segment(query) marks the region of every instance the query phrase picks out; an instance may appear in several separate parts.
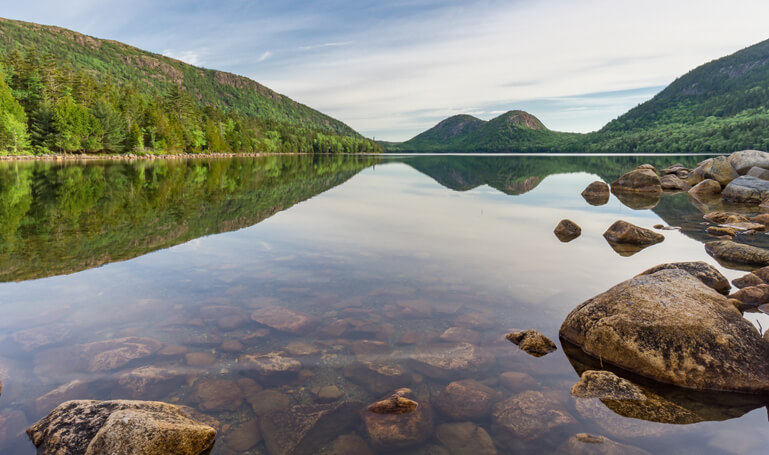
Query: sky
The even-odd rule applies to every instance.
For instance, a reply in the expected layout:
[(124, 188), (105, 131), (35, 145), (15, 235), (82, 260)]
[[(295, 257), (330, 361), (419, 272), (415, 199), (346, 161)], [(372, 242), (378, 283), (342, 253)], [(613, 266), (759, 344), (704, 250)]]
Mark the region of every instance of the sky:
[(390, 0), (376, 1), (354, 0), (201, 0), (67, 0), (16, 1), (0, 0), (2, 17), (60, 26), (100, 38), (113, 39), (200, 66), (245, 75), (287, 96), (337, 118), (368, 137), (394, 141), (406, 140), (454, 114), (467, 113), (487, 120), (514, 108), (533, 113), (552, 130), (582, 132), (597, 130), (612, 119), (653, 96), (675, 79), (697, 66), (769, 38), (769, 2), (758, 0), (727, 2), (720, 0), (505, 0)]

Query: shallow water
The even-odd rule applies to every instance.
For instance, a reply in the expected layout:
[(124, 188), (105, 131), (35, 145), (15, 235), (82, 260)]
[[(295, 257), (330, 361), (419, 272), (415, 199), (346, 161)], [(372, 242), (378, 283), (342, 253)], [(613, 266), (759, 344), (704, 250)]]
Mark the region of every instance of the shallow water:
[[(368, 435), (358, 413), (397, 387), (411, 387), (420, 405), (433, 411), (434, 423), (423, 428), (424, 440), (397, 453), (446, 453), (438, 446), (451, 445), (440, 425), (469, 420), (489, 433), (500, 453), (549, 453), (575, 433), (588, 432), (655, 453), (760, 453), (769, 441), (766, 400), (730, 395), (694, 394), (640, 382), (660, 397), (668, 414), (623, 403), (579, 402), (568, 393), (587, 361), (559, 343), (556, 331), (575, 305), (654, 265), (666, 262), (705, 260), (733, 279), (745, 272), (726, 269), (705, 253), (702, 213), (682, 195), (665, 195), (653, 209), (632, 209), (612, 196), (608, 204), (594, 208), (579, 195), (592, 180), (610, 181), (645, 161), (661, 168), (679, 161), (692, 168), (703, 156), (635, 157), (288, 157), (178, 162), (66, 164), (0, 163), (0, 281), (0, 379), (0, 453), (33, 454), (35, 449), (20, 432), (65, 399), (152, 399), (188, 405), (216, 418), (222, 426), (213, 453), (278, 453), (274, 445), (296, 434), (253, 436), (276, 412), (297, 418), (319, 402), (348, 403), (320, 421), (303, 442), (319, 453), (355, 453), (363, 443), (377, 454), (393, 447), (380, 447)], [(448, 382), (472, 378), (494, 390), (498, 401), (534, 389), (572, 420), (527, 439), (513, 438), (494, 426), (489, 412), (454, 419), (437, 402)], [(665, 241), (626, 258), (615, 253), (601, 235), (618, 218), (649, 228), (657, 224), (681, 226), (682, 231), (664, 231)], [(470, 342), (480, 354), (491, 359), (479, 367), (437, 373), (413, 360), (425, 351), (437, 355), (460, 342)], [(503, 338), (514, 328), (535, 328), (558, 343), (558, 350), (544, 357), (530, 357)], [(273, 329), (250, 318), (253, 313), (277, 306), (312, 318), (308, 325), (295, 332)], [(302, 365), (284, 374), (265, 376), (249, 365), (247, 355), (280, 352)], [(116, 339), (141, 344), (147, 353), (93, 363), (107, 347), (88, 343)], [(369, 360), (405, 370), (396, 382), (377, 383), (354, 367)], [(551, 231), (565, 217), (582, 226), (582, 237), (562, 244)], [(439, 337), (452, 326), (466, 329), (460, 340), (446, 341)], [(769, 328), (769, 319), (747, 313), (748, 319)], [(135, 377), (148, 366), (156, 367), (145, 382)], [(759, 234), (746, 242), (767, 245), (767, 235)], [(68, 390), (48, 394), (66, 383)]]

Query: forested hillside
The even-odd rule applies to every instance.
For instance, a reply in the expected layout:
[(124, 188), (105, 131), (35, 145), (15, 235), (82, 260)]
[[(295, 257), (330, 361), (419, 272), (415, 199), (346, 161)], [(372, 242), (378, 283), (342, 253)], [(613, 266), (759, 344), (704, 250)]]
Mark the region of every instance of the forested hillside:
[(112, 41), (101, 40), (60, 28), (0, 19), (0, 151), (7, 153), (95, 153), (266, 152), (297, 152), (312, 153), (371, 152), (380, 150), (377, 145), (356, 133), (345, 124), (279, 94), (249, 79), (228, 73), (198, 68), (175, 60)]

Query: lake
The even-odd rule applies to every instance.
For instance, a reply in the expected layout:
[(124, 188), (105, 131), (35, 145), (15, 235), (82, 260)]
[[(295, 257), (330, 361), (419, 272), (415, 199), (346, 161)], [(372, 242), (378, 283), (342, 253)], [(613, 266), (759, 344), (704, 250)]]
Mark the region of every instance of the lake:
[[(715, 266), (730, 280), (745, 273), (723, 267), (706, 253), (703, 213), (682, 194), (664, 196), (658, 201), (621, 201), (612, 195), (607, 205), (590, 206), (579, 193), (595, 179), (609, 182), (643, 162), (662, 168), (677, 162), (693, 168), (704, 156), (494, 156), (310, 157), (304, 156), (174, 161), (105, 162), (0, 162), (0, 379), (0, 453), (35, 454), (23, 430), (66, 399), (154, 399), (189, 406), (217, 420), (220, 431), (213, 453), (278, 454), (296, 452), (340, 454), (396, 452), (419, 454), (491, 453), (489, 439), (500, 453), (551, 453), (576, 433), (590, 433), (657, 454), (738, 454), (763, 452), (769, 441), (766, 399), (744, 395), (689, 392), (629, 377), (657, 397), (656, 406), (570, 397), (569, 391), (584, 369), (601, 367), (558, 341), (558, 328), (577, 304), (659, 263), (703, 260)], [(525, 422), (527, 438), (516, 438), (494, 424), (489, 407), (478, 410), (458, 409), (446, 392), (448, 383), (458, 381), (494, 402), (535, 391), (545, 413), (564, 415), (563, 424), (542, 428), (538, 422)], [(417, 430), (396, 445), (379, 446), (364, 428), (365, 407), (401, 387), (409, 387), (420, 404)], [(626, 257), (615, 252), (601, 235), (618, 218), (646, 228), (660, 224), (681, 229), (661, 231), (665, 241)], [(559, 350), (537, 359), (503, 338), (510, 330), (533, 328), (555, 341)], [(552, 231), (564, 217), (582, 226), (582, 236), (562, 244)], [(769, 319), (758, 313), (745, 314), (758, 327), (769, 328)], [(769, 247), (769, 237), (759, 233), (745, 242)], [(477, 446), (461, 449), (462, 433)], [(470, 355), (470, 363), (452, 362), (452, 357)]]

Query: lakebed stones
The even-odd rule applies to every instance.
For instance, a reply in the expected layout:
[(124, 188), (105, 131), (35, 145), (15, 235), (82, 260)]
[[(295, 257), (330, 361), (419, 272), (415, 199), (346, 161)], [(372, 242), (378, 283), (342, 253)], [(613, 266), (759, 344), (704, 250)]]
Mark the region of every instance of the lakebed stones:
[(474, 345), (467, 343), (437, 343), (417, 346), (411, 354), (410, 363), (413, 369), (431, 378), (442, 379), (473, 376), (488, 370), (495, 362), (495, 358), (488, 352)]
[[(186, 379), (186, 374), (179, 370), (171, 368), (165, 368), (148, 365), (137, 368), (118, 375), (117, 378), (118, 385), (123, 392), (129, 397), (133, 399), (158, 399), (170, 393), (184, 383)], [(72, 384), (74, 387), (75, 380)]]
[(672, 269), (679, 269), (685, 271), (701, 281), (706, 285), (720, 293), (724, 294), (728, 293), (731, 287), (727, 279), (716, 269), (712, 266), (702, 261), (693, 261), (691, 262), (682, 262), (661, 264), (648, 269), (638, 275), (649, 275), (657, 272), (661, 270)]
[(260, 420), (261, 433), (270, 455), (300, 455), (317, 453), (317, 448), (331, 442), (335, 436), (351, 425), (356, 416), (356, 409), (360, 403), (337, 402), (328, 404), (301, 405), (271, 412), (263, 416)]
[(559, 240), (564, 243), (569, 242), (575, 239), (581, 235), (581, 228), (574, 222), (565, 218), (564, 220), (560, 221), (554, 230), (554, 233)]
[(433, 413), (428, 403), (423, 402), (418, 404), (412, 400), (413, 397), (408, 389), (403, 389), (384, 401), (391, 401), (393, 397), (397, 399), (408, 400), (416, 404), (416, 407), (409, 406), (409, 412), (399, 413), (386, 413), (369, 411), (373, 405), (361, 410), (360, 415), (363, 420), (367, 434), (376, 448), (392, 451), (423, 443), (432, 437), (433, 427)]
[(202, 411), (221, 411), (225, 410), (234, 411), (240, 408), (244, 398), (243, 393), (239, 386), (233, 381), (224, 379), (212, 379), (200, 381), (196, 384), (193, 391), (193, 396)]
[(566, 340), (578, 346), (589, 355), (637, 374), (662, 382), (692, 389), (734, 391), (761, 393), (769, 392), (769, 344), (763, 341), (755, 328), (736, 311), (726, 298), (683, 270), (662, 270), (653, 274), (634, 277), (579, 305), (569, 314), (560, 329), (560, 335)]
[(411, 381), (411, 376), (408, 371), (401, 366), (393, 363), (389, 363), (366, 361), (356, 361), (347, 365), (344, 369), (344, 377), (353, 382), (365, 386), (374, 393), (383, 393), (389, 390), (409, 385)]
[(500, 398), (499, 393), (489, 387), (484, 385), (473, 379), (450, 382), (441, 392), (435, 402), (435, 406), (443, 413), (455, 420), (467, 420), (480, 419), (488, 414), (493, 404)]
[(584, 433), (580, 433), (573, 436), (563, 443), (557, 450), (556, 455), (651, 455), (650, 453), (637, 447), (627, 445), (616, 442), (603, 436)]
[(442, 445), (448, 449), (450, 455), (495, 455), (498, 453), (493, 441), (487, 432), (481, 427), (471, 422), (463, 422), (459, 423), (447, 423), (438, 426), (435, 431), (435, 437)]
[(597, 206), (605, 205), (608, 201), (610, 197), (610, 191), (609, 187), (605, 182), (599, 181), (595, 181), (588, 185), (581, 194), (582, 196), (590, 205)]
[(757, 205), (769, 199), (769, 181), (754, 177), (745, 175), (735, 179), (728, 184), (722, 191), (722, 197), (724, 201), (742, 204), (752, 204)]
[(284, 307), (272, 306), (254, 310), (251, 315), (251, 319), (259, 323), (274, 329), (294, 333), (299, 333), (306, 329), (312, 322), (311, 317)]
[(417, 402), (407, 397), (408, 396), (413, 396), (411, 389), (406, 388), (402, 388), (397, 390), (390, 396), (382, 400), (375, 402), (367, 407), (367, 411), (370, 412), (380, 414), (395, 414), (395, 415), (412, 413), (416, 411), (419, 405)]
[(611, 183), (611, 191), (614, 193), (622, 192), (639, 193), (648, 193), (657, 194), (662, 193), (661, 183), (659, 178), (655, 171), (651, 169), (636, 169), (623, 175), (615, 181)]
[(706, 243), (704, 248), (708, 254), (728, 266), (764, 267), (769, 265), (769, 251), (753, 246), (739, 243), (729, 240), (719, 240)]
[(581, 374), (580, 381), (573, 386), (571, 390), (571, 395), (580, 398), (595, 398), (617, 400), (637, 400), (641, 401), (646, 399), (646, 397), (640, 388), (636, 386), (628, 380), (619, 377), (612, 372), (601, 370), (588, 370)]
[(65, 402), (26, 431), (41, 455), (68, 455), (72, 454), (97, 455), (103, 454), (118, 455), (133, 455), (139, 453), (149, 455), (199, 455), (212, 447), (216, 436), (216, 430), (195, 420), (180, 407), (160, 402), (124, 401), (98, 401), (84, 400)]
[(255, 418), (239, 425), (229, 432), (225, 437), (225, 443), (227, 447), (236, 452), (241, 453), (250, 449), (261, 441), (261, 436), (258, 419)]
[(38, 353), (35, 357), (35, 373), (42, 376), (54, 376), (64, 373), (87, 372), (91, 373), (109, 371), (122, 367), (133, 361), (148, 357), (160, 350), (162, 344), (152, 339), (135, 337), (127, 337), (45, 350)]
[(560, 426), (578, 423), (573, 416), (566, 411), (558, 400), (541, 392), (529, 390), (522, 392), (494, 405), (492, 413), (492, 420), (493, 424), (492, 431), (497, 439), (503, 441), (508, 439), (531, 441), (549, 433), (553, 429)]
[(518, 345), (520, 349), (535, 357), (540, 357), (557, 350), (555, 343), (534, 329), (531, 329), (523, 331), (513, 331), (506, 335), (506, 339), (514, 344)]
[(264, 354), (244, 354), (239, 357), (238, 362), (244, 370), (254, 372), (264, 380), (275, 382), (281, 382), (295, 378), (297, 374), (302, 368), (301, 362), (293, 358), (287, 356), (282, 352), (272, 352)]

